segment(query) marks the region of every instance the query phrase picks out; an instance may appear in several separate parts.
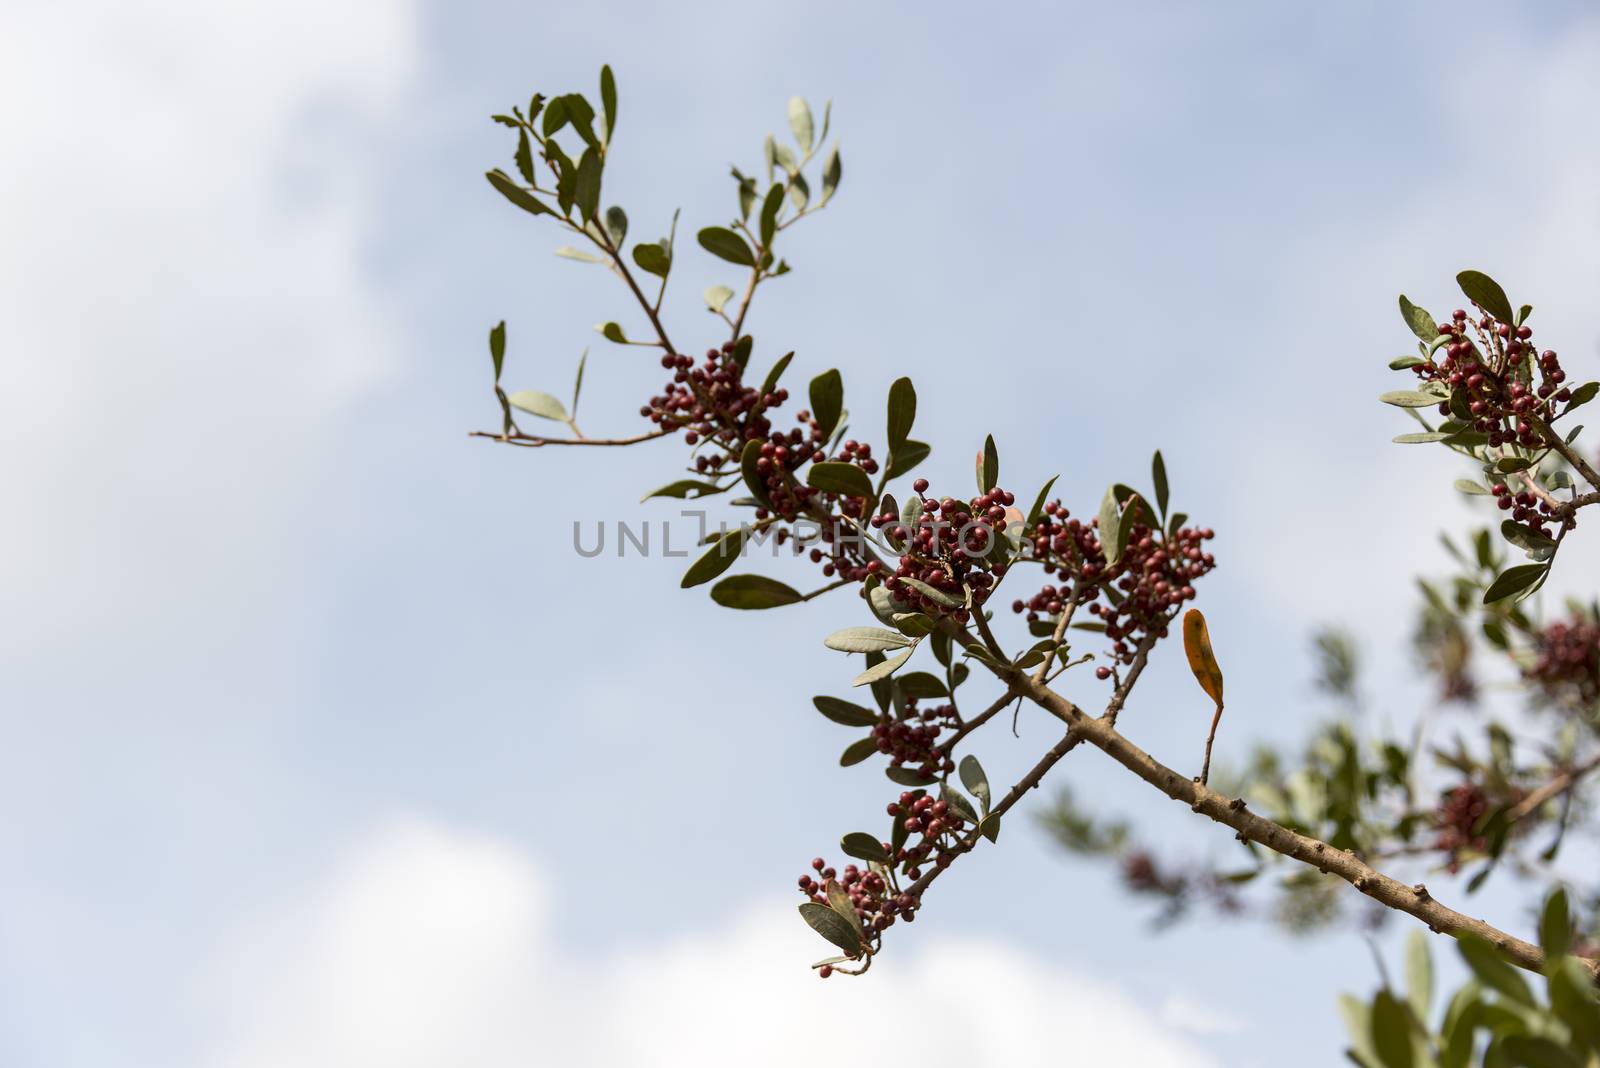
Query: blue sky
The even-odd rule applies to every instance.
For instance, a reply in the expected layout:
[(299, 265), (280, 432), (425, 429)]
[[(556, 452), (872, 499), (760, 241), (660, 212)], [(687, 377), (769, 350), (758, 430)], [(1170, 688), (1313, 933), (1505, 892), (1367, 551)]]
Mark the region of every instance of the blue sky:
[[(833, 100), (846, 173), (836, 204), (793, 237), (794, 274), (764, 292), (751, 322), (760, 361), (794, 348), (796, 381), (837, 365), (863, 433), (875, 435), (888, 382), (915, 376), (936, 484), (966, 485), (972, 449), (994, 432), (1006, 481), (1028, 492), (1055, 473), (1068, 504), (1089, 509), (1110, 480), (1143, 480), (1153, 448), (1165, 451), (1178, 504), (1219, 532), (1201, 599), (1229, 675), (1221, 760), (1257, 739), (1296, 740), (1323, 711), (1309, 689), (1308, 633), (1324, 620), (1357, 625), (1369, 656), (1376, 722), (1405, 723), (1426, 696), (1402, 680), (1413, 573), (1443, 566), (1433, 533), (1461, 519), (1446, 460), (1387, 444), (1399, 418), (1373, 402), (1405, 342), (1394, 293), (1444, 309), (1461, 266), (1490, 270), (1579, 361), (1595, 354), (1600, 23), (1579, 4), (1512, 13), (1493, 5), (1012, 6), (993, 13), (931, 5), (447, 5), (291, 2), (228, 7), (13, 4), (0, 19), (0, 129), (21, 163), (5, 171), (0, 456), (13, 504), (0, 535), (0, 724), (0, 1061), (50, 1066), (342, 1064), (729, 1063), (860, 1049), (866, 1020), (933, 1003), (960, 1036), (926, 1036), (928, 1065), (1042, 1059), (1272, 1065), (1292, 1034), (1306, 1064), (1341, 1064), (1334, 992), (1373, 985), (1368, 949), (1353, 938), (1288, 943), (1251, 924), (1198, 924), (1159, 936), (1106, 872), (1062, 859), (1023, 820), (951, 875), (866, 981), (820, 984), (803, 970), (817, 947), (792, 916), (791, 883), (805, 860), (882, 810), (882, 780), (833, 766), (842, 733), (808, 709), (812, 692), (842, 692), (851, 671), (819, 639), (858, 614), (844, 601), (737, 617), (677, 588), (680, 561), (575, 557), (571, 522), (672, 515), (637, 498), (674, 475), (670, 447), (553, 455), (498, 448), (464, 436), (494, 422), (484, 331), (509, 320), (508, 385), (563, 392), (586, 345), (585, 428), (629, 431), (660, 370), (589, 330), (604, 318), (640, 327), (605, 273), (551, 256), (561, 239), (500, 203), (480, 177), (512, 147), (486, 116), (538, 90), (590, 89), (602, 61), (618, 71), (622, 115), (607, 191), (647, 239), (681, 206), (685, 233), (731, 215), (730, 161), (752, 167), (792, 93)], [(1159, 656), (1122, 724), (1139, 743), (1179, 766), (1198, 758), (1206, 716), (1173, 648)], [(1231, 843), (1090, 754), (1075, 754), (1057, 774), (1164, 843), (1220, 857)], [(709, 257), (689, 254), (673, 284), (673, 334), (713, 336), (698, 291), (727, 277)], [(995, 778), (1025, 768), (1052, 730), (1025, 712), (1019, 741), (998, 733), (978, 750)], [(1574, 553), (1573, 582), (1594, 580), (1594, 553)]]

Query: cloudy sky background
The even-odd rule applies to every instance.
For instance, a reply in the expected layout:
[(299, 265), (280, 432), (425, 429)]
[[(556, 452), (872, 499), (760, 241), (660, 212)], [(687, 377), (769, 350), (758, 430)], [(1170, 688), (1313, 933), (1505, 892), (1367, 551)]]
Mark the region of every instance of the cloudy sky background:
[[(808, 708), (812, 692), (842, 692), (852, 671), (819, 638), (857, 618), (845, 601), (739, 618), (676, 588), (681, 561), (575, 557), (572, 521), (672, 516), (636, 499), (674, 474), (671, 448), (555, 455), (497, 448), (464, 436), (494, 422), (484, 331), (509, 319), (508, 385), (565, 393), (579, 351), (594, 345), (583, 407), (590, 432), (630, 430), (659, 370), (595, 337), (591, 322), (636, 319), (604, 272), (552, 257), (560, 238), (500, 202), (480, 179), (512, 146), (486, 116), (539, 90), (591, 89), (600, 62), (617, 69), (622, 114), (607, 192), (647, 240), (682, 206), (685, 233), (730, 216), (729, 161), (752, 166), (792, 92), (833, 99), (846, 173), (835, 207), (793, 233), (793, 275), (764, 292), (752, 322), (759, 363), (794, 348), (796, 381), (838, 365), (863, 432), (876, 437), (887, 383), (915, 375), (936, 484), (966, 486), (973, 447), (995, 432), (1005, 481), (1025, 493), (1059, 472), (1058, 492), (1085, 510), (1111, 479), (1143, 481), (1153, 447), (1166, 453), (1177, 503), (1217, 530), (1218, 568), (1201, 593), (1230, 681), (1222, 760), (1259, 738), (1293, 741), (1325, 711), (1310, 691), (1307, 634), (1320, 621), (1360, 624), (1376, 723), (1405, 723), (1426, 696), (1400, 684), (1415, 573), (1444, 566), (1433, 534), (1462, 517), (1445, 458), (1388, 444), (1404, 421), (1372, 401), (1406, 343), (1393, 294), (1448, 309), (1459, 267), (1490, 270), (1585, 378), (1593, 376), (1600, 255), (1600, 21), (1582, 7), (1229, 5), (1016, 6), (987, 15), (934, 5), (588, 5), (578, 8), (281, 0), (268, 4), (10, 4), (0, 16), (0, 129), (13, 161), (0, 175), (0, 471), (12, 501), (0, 533), (0, 805), (0, 1062), (52, 1066), (672, 1064), (867, 1062), (884, 1027), (906, 1026), (919, 1063), (1276, 1064), (1341, 1064), (1333, 993), (1375, 984), (1367, 948), (1355, 938), (1290, 943), (1251, 924), (1199, 924), (1157, 936), (1108, 872), (1062, 859), (1025, 820), (949, 876), (866, 981), (818, 983), (804, 968), (822, 945), (792, 917), (794, 875), (844, 831), (881, 823), (882, 779), (833, 766), (846, 737)], [(1206, 717), (1174, 649), (1165, 650), (1122, 722), (1137, 741), (1180, 768), (1198, 761)], [(1232, 843), (1088, 753), (1056, 773), (1165, 844), (1225, 858)], [(712, 336), (697, 293), (728, 273), (691, 251), (673, 281), (675, 335)], [(977, 749), (996, 780), (1023, 769), (1054, 732), (1026, 711), (1019, 742), (998, 731)], [(1567, 581), (1600, 579), (1589, 530), (1578, 532)], [(1484, 903), (1521, 930), (1514, 897)]]

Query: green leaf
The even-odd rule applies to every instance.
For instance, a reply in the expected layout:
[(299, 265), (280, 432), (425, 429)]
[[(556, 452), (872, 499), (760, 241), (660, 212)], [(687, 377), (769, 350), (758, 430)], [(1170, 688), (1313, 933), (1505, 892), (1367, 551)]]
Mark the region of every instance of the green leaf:
[(680, 584), (681, 588), (691, 588), (716, 578), (728, 569), (742, 554), (744, 544), (749, 532), (748, 528), (742, 525), (719, 536), (685, 574)]
[(1454, 482), (1454, 488), (1463, 493), (1471, 495), (1492, 495), (1490, 490), (1474, 480), (1459, 479)]
[(714, 285), (704, 290), (704, 298), (708, 308), (711, 312), (720, 314), (730, 299), (734, 296), (734, 292), (731, 288), (724, 285)]
[(1515, 325), (1515, 315), (1508, 297), (1498, 283), (1482, 272), (1467, 269), (1457, 275), (1458, 283), (1468, 298), (1502, 323)]
[(1114, 488), (1108, 488), (1102, 500), (1099, 511), (1098, 537), (1101, 543), (1102, 551), (1110, 564), (1115, 564), (1120, 557), (1120, 545), (1125, 544), (1120, 537), (1120, 514)]
[(891, 454), (895, 453), (906, 441), (914, 422), (916, 411), (916, 392), (909, 377), (901, 377), (892, 384), (888, 395), (887, 434)]
[(857, 626), (836, 631), (825, 639), (824, 644), (827, 648), (848, 653), (861, 653), (880, 652), (912, 646), (913, 642), (897, 632), (875, 627)]
[(1435, 319), (1426, 310), (1414, 305), (1406, 296), (1400, 295), (1399, 300), (1400, 310), (1408, 328), (1423, 342), (1431, 342), (1440, 335)]
[(1348, 994), (1340, 994), (1338, 1000), (1339, 1009), (1359, 1062), (1372, 1068), (1381, 1068), (1373, 1045), (1371, 1010), (1366, 1003)]
[(978, 813), (967, 798), (958, 791), (954, 790), (946, 783), (941, 783), (941, 797), (946, 803), (948, 807), (964, 820), (974, 826), (978, 826), (980, 819)]
[(825, 205), (830, 201), (836, 191), (842, 176), (842, 164), (837, 143), (826, 158), (822, 174), (822, 195), (820, 204)]
[(909, 648), (899, 655), (869, 668), (860, 674), (852, 681), (852, 685), (857, 687), (874, 683), (889, 677), (909, 660), (915, 649)]
[(963, 757), (959, 765), (959, 773), (961, 781), (968, 791), (978, 798), (987, 816), (991, 802), (990, 786), (985, 773), (977, 759), (970, 754)]
[(1536, 529), (1508, 519), (1502, 522), (1501, 532), (1505, 540), (1527, 552), (1535, 560), (1545, 560), (1555, 553), (1556, 541)]
[(782, 375), (796, 354), (792, 350), (779, 359), (768, 373), (762, 384), (760, 392), (763, 396), (775, 390)]
[(1405, 950), (1405, 968), (1407, 997), (1416, 1019), (1425, 1025), (1429, 1017), (1433, 994), (1433, 969), (1427, 937), (1419, 929), (1413, 928), (1408, 935)]
[(990, 814), (984, 817), (979, 828), (981, 833), (992, 843), (996, 843), (1000, 832), (1001, 820), (1000, 815)]
[(1526, 564), (1511, 567), (1499, 575), (1484, 594), (1483, 603), (1488, 604), (1522, 592), (1535, 584), (1547, 573), (1548, 564)]
[(770, 249), (777, 230), (777, 220), (784, 198), (784, 186), (775, 183), (769, 190), (763, 204), (759, 219), (759, 230), (762, 246)]
[(1044, 508), (1047, 503), (1049, 493), (1060, 476), (1057, 475), (1048, 480), (1040, 490), (1027, 516), (1025, 525), (1029, 528), (1034, 527), (1044, 512)]
[(585, 251), (576, 248), (572, 246), (563, 246), (555, 250), (555, 255), (576, 261), (588, 263), (602, 263), (601, 258)]
[(580, 93), (567, 94), (561, 99), (565, 101), (569, 122), (588, 146), (596, 151), (600, 150), (600, 143), (593, 128), (594, 113), (592, 107)]
[(861, 940), (853, 926), (831, 907), (814, 902), (805, 902), (798, 907), (802, 918), (817, 932), (852, 958), (859, 956), (863, 949)]
[(813, 416), (817, 421), (823, 440), (828, 439), (836, 428), (843, 410), (843, 389), (841, 373), (836, 369), (830, 369), (813, 379), (809, 388), (809, 398)]
[(537, 184), (532, 153), (532, 143), (526, 130), (519, 129), (518, 146), (515, 153), (515, 163), (520, 175), (529, 186)]
[(1406, 355), (1395, 358), (1388, 363), (1389, 370), (1403, 370), (1422, 365), (1427, 362), (1419, 357), (1412, 355)]
[(494, 372), (494, 380), (497, 385), (501, 376), (504, 361), (506, 337), (506, 327), (503, 319), (496, 326), (491, 329), (489, 336), (489, 344)]
[(879, 839), (872, 835), (864, 832), (852, 832), (843, 836), (840, 843), (841, 849), (845, 854), (857, 859), (884, 864), (888, 864), (891, 858)]
[(897, 681), (902, 694), (908, 698), (929, 699), (947, 699), (949, 694), (944, 682), (937, 675), (924, 671), (915, 671), (901, 676)]
[(1593, 979), (1587, 969), (1577, 958), (1566, 956), (1546, 964), (1551, 1008), (1582, 1046), (1592, 1053), (1600, 1054), (1600, 1006), (1595, 999)]
[(608, 145), (615, 131), (617, 112), (617, 95), (614, 76), (609, 65), (603, 65), (600, 74), (600, 90), (606, 135), (605, 139)]
[(760, 454), (763, 442), (759, 440), (748, 440), (745, 445), (741, 455), (741, 477), (758, 504), (769, 507), (771, 503), (764, 477), (759, 470)]
[(711, 589), (711, 596), (714, 602), (725, 607), (743, 610), (763, 610), (798, 603), (803, 599), (799, 592), (779, 581), (763, 576), (750, 574), (731, 576), (720, 581)]
[(1553, 960), (1569, 953), (1572, 938), (1570, 908), (1566, 888), (1558, 887), (1547, 899), (1543, 908), (1539, 928), (1539, 942), (1548, 959)]
[(486, 172), (486, 178), (492, 186), (514, 205), (536, 216), (546, 214), (554, 216), (558, 213), (546, 205), (531, 193), (518, 186), (500, 170)]
[(1167, 473), (1161, 452), (1157, 450), (1154, 454), (1152, 460), (1152, 476), (1157, 505), (1160, 515), (1166, 517), (1169, 500), (1169, 490)]
[(688, 479), (670, 483), (646, 494), (641, 498), (641, 502), (657, 497), (684, 499), (698, 498), (721, 492), (723, 488), (714, 483)]
[(1391, 439), (1393, 443), (1407, 444), (1428, 443), (1442, 441), (1452, 436), (1448, 433), (1436, 431), (1432, 432), (1415, 432), (1398, 435)]
[(1421, 408), (1434, 406), (1447, 400), (1444, 396), (1416, 391), (1410, 391), (1402, 390), (1383, 393), (1378, 398), (1381, 402), (1400, 407), (1413, 408)]
[(788, 106), (788, 119), (797, 143), (802, 152), (811, 152), (814, 134), (812, 113), (806, 101), (801, 96), (795, 96), (790, 99)]
[(1584, 1068), (1584, 1063), (1548, 1038), (1515, 1034), (1506, 1034), (1499, 1039), (1500, 1050), (1504, 1055), (1506, 1063), (1517, 1068)]
[(842, 753), (839, 761), (840, 766), (847, 767), (856, 765), (871, 757), (878, 751), (875, 739), (871, 737), (867, 737), (854, 742)]
[(571, 410), (572, 417), (576, 419), (586, 365), (588, 350), (587, 346), (581, 354), (575, 377)]
[(833, 722), (852, 727), (871, 727), (876, 725), (879, 718), (878, 714), (862, 706), (829, 696), (815, 696), (812, 703), (820, 713)]
[(731, 230), (723, 227), (708, 227), (700, 230), (697, 235), (698, 244), (714, 255), (724, 260), (742, 266), (753, 267), (757, 264), (754, 253), (742, 236)]
[(619, 206), (614, 205), (605, 209), (604, 216), (605, 230), (615, 248), (621, 250), (624, 246), (625, 239), (628, 229), (628, 221), (625, 211)]
[(918, 580), (904, 576), (900, 581), (916, 590), (925, 597), (947, 608), (959, 608), (964, 606), (965, 600)]
[(1600, 393), (1600, 381), (1591, 381), (1574, 389), (1563, 413), (1570, 412), (1594, 399), (1596, 395)]
[(1474, 935), (1467, 934), (1459, 937), (1458, 948), (1463, 959), (1481, 982), (1521, 1005), (1533, 1008), (1536, 1004), (1526, 983), (1514, 967), (1503, 959), (1488, 942)]
[(585, 151), (579, 162), (574, 187), (574, 201), (584, 221), (594, 221), (598, 219), (600, 211), (601, 184), (603, 165), (599, 150), (591, 147)]
[(671, 266), (671, 256), (664, 244), (660, 242), (640, 243), (634, 247), (632, 255), (635, 262), (642, 270), (661, 278), (667, 277)]
[(510, 394), (509, 401), (512, 406), (536, 416), (556, 421), (564, 421), (568, 418), (565, 408), (560, 400), (550, 394), (538, 391), (527, 390)]
[(621, 326), (615, 322), (609, 321), (595, 325), (595, 329), (603, 335), (606, 339), (619, 344), (627, 344), (628, 340)]
[(1373, 1046), (1381, 1063), (1387, 1068), (1412, 1068), (1414, 1060), (1409, 1021), (1405, 1008), (1388, 990), (1379, 990), (1372, 1005), (1371, 1022)]
[(561, 96), (551, 100), (544, 111), (542, 126), (543, 136), (548, 139), (568, 123), (567, 97)]
[(931, 785), (938, 781), (935, 777), (925, 775), (909, 767), (902, 767), (890, 766), (885, 769), (885, 775), (892, 781), (900, 785), (911, 787), (918, 787)]
[(928, 444), (908, 438), (900, 447), (892, 452), (887, 472), (889, 478), (896, 478), (908, 473), (916, 467), (931, 454), (931, 448)]
[(869, 476), (858, 466), (852, 463), (828, 461), (810, 465), (807, 471), (807, 484), (814, 488), (851, 497), (870, 498), (875, 494)]
[(983, 450), (979, 454), (977, 460), (977, 478), (980, 494), (985, 494), (995, 487), (998, 481), (999, 460), (996, 446), (992, 435), (987, 435)]

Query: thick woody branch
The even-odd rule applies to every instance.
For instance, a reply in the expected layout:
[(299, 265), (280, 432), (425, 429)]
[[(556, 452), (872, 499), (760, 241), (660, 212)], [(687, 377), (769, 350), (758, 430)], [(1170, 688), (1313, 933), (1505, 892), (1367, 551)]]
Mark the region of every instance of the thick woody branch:
[[(1422, 884), (1408, 885), (1379, 871), (1350, 852), (1340, 850), (1247, 810), (1243, 800), (1230, 798), (1161, 763), (1118, 731), (1109, 717), (1094, 718), (1086, 714), (1072, 702), (1012, 666), (989, 664), (990, 668), (1008, 686), (1070, 725), (1067, 735), (1025, 781), (1029, 789), (1063, 755), (1081, 741), (1095, 746), (1141, 779), (1193, 811), (1234, 830), (1241, 841), (1253, 841), (1277, 853), (1339, 877), (1376, 902), (1415, 917), (1436, 932), (1455, 936), (1474, 935), (1490, 943), (1508, 962), (1532, 971), (1542, 971), (1545, 959), (1541, 948), (1436, 901)], [(956, 639), (970, 648), (978, 643), (969, 633), (961, 632)], [(1006, 798), (1013, 803), (1026, 790), (1021, 782)], [(1585, 961), (1586, 968), (1600, 980), (1600, 962)]]

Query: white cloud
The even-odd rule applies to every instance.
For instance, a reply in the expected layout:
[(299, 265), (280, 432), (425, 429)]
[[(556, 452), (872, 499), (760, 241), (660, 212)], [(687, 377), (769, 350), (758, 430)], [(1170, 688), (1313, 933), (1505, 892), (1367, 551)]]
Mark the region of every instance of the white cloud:
[[(1068, 1059), (1075, 1063), (1203, 1066), (1216, 1063), (1153, 1014), (1107, 984), (993, 942), (920, 937), (908, 929), (866, 978), (820, 980), (804, 966), (828, 948), (797, 920), (790, 902), (775, 900), (718, 918), (708, 909), (706, 930), (589, 961), (551, 945), (552, 898), (540, 869), (512, 845), (414, 821), (389, 826), (356, 849), (300, 906), (257, 926), (227, 956), (218, 990), (225, 1033), (209, 1063), (216, 1068), (399, 1068), (441, 1065), (789, 1065), (881, 1063), (885, 1056), (931, 1068)], [(1199, 1018), (1193, 1009), (1176, 1025), (1193, 1028)]]
[(65, 628), (126, 619), (154, 601), (171, 607), (238, 583), (242, 557), (270, 575), (275, 541), (291, 528), (295, 497), (311, 473), (331, 405), (382, 375), (395, 343), (358, 254), (370, 220), (361, 190), (363, 155), (347, 132), (381, 125), (397, 114), (417, 55), (415, 13), (410, 3), (257, 0), (223, 5), (13, 4), (0, 13), (0, 92), (13, 104), (0, 112), (0, 136), (22, 164), (0, 171), (0, 287), (8, 302), (0, 328), (0, 461), (11, 504), (0, 540), (0, 596), (19, 607), (6, 621), (27, 631), (7, 639), (47, 642)]

